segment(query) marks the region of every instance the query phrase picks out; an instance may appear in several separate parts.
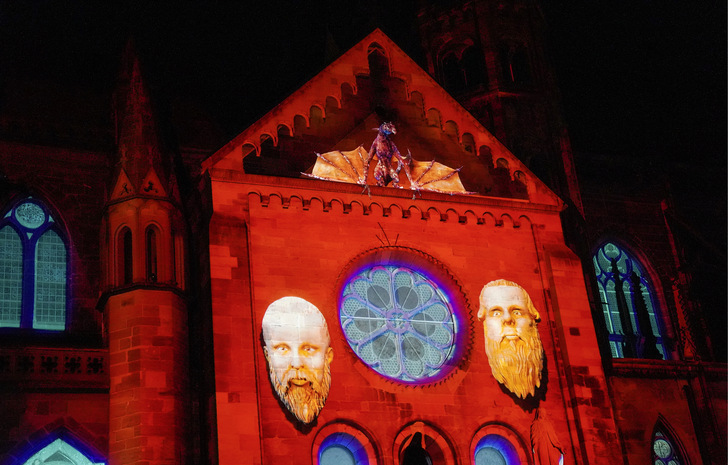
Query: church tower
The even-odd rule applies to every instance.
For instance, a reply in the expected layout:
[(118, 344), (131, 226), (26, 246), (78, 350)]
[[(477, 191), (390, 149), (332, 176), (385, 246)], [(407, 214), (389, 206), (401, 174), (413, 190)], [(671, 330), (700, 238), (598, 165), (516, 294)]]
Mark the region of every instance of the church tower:
[(148, 93), (141, 74), (139, 61), (129, 45), (124, 55), (120, 81), (114, 97), (117, 149), (117, 164), (106, 205), (101, 241), (106, 291), (102, 299), (110, 354), (110, 383), (109, 464), (185, 464), (187, 441), (184, 430), (189, 428), (185, 419), (187, 383), (187, 301), (185, 295), (183, 220), (175, 177), (161, 146)]
[(532, 0), (466, 0), (451, 2), (434, 2), (418, 11), (418, 22), (429, 73), (494, 135), (526, 164), (532, 172), (544, 181), (566, 201), (573, 203), (583, 216), (583, 212), (567, 129), (561, 117), (560, 98), (553, 74), (544, 51), (544, 18), (539, 6)]

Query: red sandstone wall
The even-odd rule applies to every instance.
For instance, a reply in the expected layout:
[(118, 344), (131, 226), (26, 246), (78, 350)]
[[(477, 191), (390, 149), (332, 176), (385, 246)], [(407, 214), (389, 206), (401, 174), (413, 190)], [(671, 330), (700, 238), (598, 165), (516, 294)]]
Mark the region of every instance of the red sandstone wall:
[(55, 219), (68, 232), (69, 248), (69, 298), (70, 317), (67, 328), (75, 335), (81, 335), (97, 344), (101, 341), (101, 314), (95, 310), (100, 282), (99, 243), (98, 223), (103, 211), (109, 164), (109, 154), (43, 147), (2, 142), (0, 148), (2, 155), (2, 172), (9, 180), (0, 194), (0, 208), (5, 208), (5, 202), (23, 195), (35, 195), (45, 202), (55, 215)]
[(217, 433), (219, 464), (235, 463), (261, 464), (258, 395), (256, 346), (258, 342), (251, 311), (250, 272), (248, 264), (248, 242), (243, 209), (235, 191), (220, 191), (215, 199), (225, 205), (218, 209), (211, 220), (209, 236), (210, 272), (214, 349)]
[[(100, 279), (98, 222), (102, 214), (110, 158), (107, 153), (4, 142), (0, 144), (2, 159), (2, 174), (6, 177), (0, 190), (0, 208), (4, 208), (8, 202), (27, 195), (41, 199), (51, 210), (53, 217), (67, 233), (69, 252), (69, 300), (66, 333), (51, 335), (26, 331), (4, 330), (0, 345), (0, 382), (3, 386), (0, 414), (0, 463), (12, 463), (15, 459), (26, 458), (31, 448), (62, 427), (104, 456), (108, 450), (108, 394), (104, 393), (108, 385), (107, 375), (104, 371), (106, 353), (99, 348), (102, 344), (102, 314), (95, 309), (99, 293)], [(26, 356), (33, 362), (22, 368), (18, 367), (19, 359)], [(56, 366), (42, 365), (43, 357), (55, 359)], [(79, 365), (70, 368), (64, 364), (72, 357)]]
[(714, 422), (715, 428), (716, 440), (712, 446), (716, 451), (716, 459), (725, 462), (728, 454), (728, 448), (726, 448), (726, 441), (728, 438), (728, 424), (725, 419), (728, 418), (728, 386), (725, 365), (719, 368), (717, 366), (715, 372), (705, 384), (705, 395), (709, 396), (710, 415), (705, 416), (709, 418), (702, 418), (702, 422)]
[(37, 443), (60, 429), (70, 432), (74, 437), (104, 456), (108, 450), (108, 394), (71, 393), (20, 392), (12, 396), (4, 396), (0, 404), (0, 421), (7, 429), (7, 435), (3, 437), (2, 450), (8, 451), (0, 457), (0, 464), (13, 463), (17, 460), (27, 459), (33, 453), (37, 452)]
[(109, 464), (182, 464), (187, 454), (189, 409), (186, 399), (188, 383), (187, 358), (187, 329), (186, 306), (182, 298), (170, 291), (148, 290), (135, 290), (109, 298), (107, 305), (110, 359), (110, 417)]
[(671, 429), (671, 433), (675, 435), (673, 439), (681, 445), (686, 456), (690, 458), (692, 463), (703, 464), (685, 395), (682, 388), (687, 382), (676, 379), (645, 379), (613, 377), (610, 380), (614, 397), (615, 417), (620, 429), (629, 464), (651, 463), (651, 447), (653, 433), (660, 415)]
[[(469, 462), (474, 435), (484, 425), (495, 422), (512, 429), (524, 449), (529, 450), (529, 432), (534, 412), (522, 409), (503, 391), (491, 374), (484, 350), (482, 326), (476, 319), (479, 292), (485, 283), (496, 278), (512, 279), (526, 288), (544, 317), (539, 328), (547, 359), (548, 387), (543, 407), (547, 407), (566, 452), (566, 463), (615, 463), (621, 453), (603, 442), (617, 439), (579, 263), (563, 244), (558, 213), (554, 208), (531, 209), (527, 203), (469, 198), (475, 205), (454, 203), (458, 198), (438, 197), (439, 201), (413, 200), (407, 194), (389, 197), (359, 195), (359, 187), (334, 194), (281, 187), (213, 183), (214, 211), (210, 239), (219, 449), (220, 463), (284, 463), (295, 457), (308, 464), (318, 429), (327, 424), (349, 422), (371, 437), (382, 464), (396, 464), (394, 444), (400, 431), (414, 421), (422, 421), (441, 431), (455, 463)], [(421, 387), (404, 386), (384, 379), (359, 361), (344, 339), (338, 320), (337, 289), (342, 271), (356, 256), (385, 242), (382, 228), (392, 243), (424, 252), (435, 258), (457, 280), (468, 303), (461, 311), (468, 316), (471, 340), (457, 370), (440, 382)], [(333, 347), (332, 386), (327, 404), (312, 428), (298, 428), (287, 417), (271, 388), (260, 344), (260, 326), (264, 311), (272, 301), (287, 295), (297, 295), (317, 305), (327, 319)], [(415, 206), (404, 216), (398, 205)], [(530, 222), (540, 224), (535, 235)], [(516, 227), (503, 213), (517, 219)], [(248, 196), (248, 189), (263, 193)], [(307, 204), (293, 197), (301, 194)], [(486, 224), (477, 224), (479, 215)]]

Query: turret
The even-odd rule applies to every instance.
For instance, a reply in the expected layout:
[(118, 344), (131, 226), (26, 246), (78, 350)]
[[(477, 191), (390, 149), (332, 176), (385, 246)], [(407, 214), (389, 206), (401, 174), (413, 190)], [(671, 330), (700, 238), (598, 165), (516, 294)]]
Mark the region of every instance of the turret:
[(185, 293), (183, 224), (175, 178), (159, 140), (150, 98), (142, 77), (140, 63), (130, 44), (124, 53), (121, 77), (114, 98), (118, 159), (106, 206), (101, 242), (106, 290), (102, 298), (110, 355), (110, 464), (182, 464), (187, 456), (185, 401), (187, 380), (187, 301)]

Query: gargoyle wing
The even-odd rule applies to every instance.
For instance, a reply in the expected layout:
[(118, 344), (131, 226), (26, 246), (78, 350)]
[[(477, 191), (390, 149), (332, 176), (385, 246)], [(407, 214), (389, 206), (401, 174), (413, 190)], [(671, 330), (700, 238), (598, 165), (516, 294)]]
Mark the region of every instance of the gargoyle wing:
[(306, 173), (302, 173), (303, 175), (317, 179), (341, 182), (353, 183), (363, 185), (366, 181), (366, 174), (364, 170), (365, 161), (368, 154), (361, 145), (356, 150), (341, 152), (343, 151), (334, 151), (321, 154), (316, 153), (317, 159), (311, 174)]
[(451, 194), (469, 194), (470, 192), (466, 191), (459, 178), (459, 169), (454, 169), (434, 161), (427, 162), (412, 160), (410, 170), (412, 190), (423, 190)]
[[(334, 151), (321, 154), (317, 154), (316, 162), (311, 173), (301, 173), (305, 176), (317, 179), (358, 184), (363, 185), (367, 184), (367, 175), (365, 168), (368, 152), (360, 145), (353, 151)], [(458, 176), (459, 169), (454, 169), (434, 161), (424, 162), (411, 159), (410, 167), (404, 166), (407, 174), (407, 181), (401, 180), (402, 187), (414, 190), (439, 192), (449, 194), (470, 194), (463, 186)], [(412, 157), (405, 157), (406, 161)]]

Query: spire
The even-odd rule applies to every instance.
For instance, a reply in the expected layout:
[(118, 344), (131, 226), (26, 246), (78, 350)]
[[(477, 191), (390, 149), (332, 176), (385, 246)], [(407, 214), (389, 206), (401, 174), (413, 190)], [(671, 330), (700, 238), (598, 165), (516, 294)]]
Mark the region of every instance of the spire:
[(111, 198), (123, 197), (129, 195), (147, 195), (167, 197), (171, 175), (165, 167), (159, 136), (159, 132), (155, 123), (153, 110), (147, 87), (142, 75), (141, 65), (132, 40), (127, 43), (122, 59), (122, 65), (118, 84), (114, 94), (114, 115), (119, 168), (116, 173), (116, 184)]

